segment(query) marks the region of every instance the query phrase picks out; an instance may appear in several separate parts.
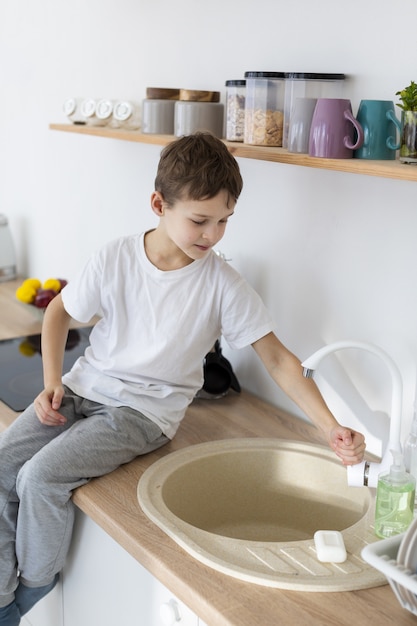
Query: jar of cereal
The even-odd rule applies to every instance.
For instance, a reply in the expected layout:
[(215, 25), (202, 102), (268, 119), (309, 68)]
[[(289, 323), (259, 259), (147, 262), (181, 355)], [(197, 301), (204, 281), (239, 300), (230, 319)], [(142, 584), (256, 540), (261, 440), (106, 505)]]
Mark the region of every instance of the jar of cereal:
[(283, 135), (283, 118), (285, 87), (285, 72), (245, 72), (246, 88), (244, 142), (249, 144), (281, 147)]
[(246, 80), (242, 80), (227, 80), (225, 84), (226, 88), (226, 139), (232, 141), (238, 141), (243, 142), (244, 134), (245, 105), (246, 85)]

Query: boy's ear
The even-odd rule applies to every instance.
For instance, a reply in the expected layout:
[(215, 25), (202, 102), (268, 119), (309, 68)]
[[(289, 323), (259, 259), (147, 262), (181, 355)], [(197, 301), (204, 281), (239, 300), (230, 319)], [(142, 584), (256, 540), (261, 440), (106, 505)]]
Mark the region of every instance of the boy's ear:
[(163, 216), (164, 212), (164, 201), (163, 197), (161, 193), (157, 191), (154, 191), (151, 196), (151, 206), (154, 213), (159, 217)]

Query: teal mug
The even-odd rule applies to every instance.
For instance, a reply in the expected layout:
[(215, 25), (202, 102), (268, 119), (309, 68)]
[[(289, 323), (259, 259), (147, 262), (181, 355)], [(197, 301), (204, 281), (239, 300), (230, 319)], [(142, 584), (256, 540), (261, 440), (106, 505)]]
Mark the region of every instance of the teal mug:
[(355, 158), (382, 160), (395, 160), (396, 156), (396, 152), (400, 147), (400, 140), (397, 141), (397, 132), (401, 133), (401, 123), (397, 118), (395, 114), (394, 104), (392, 101), (378, 100), (361, 100), (357, 115), (357, 119), (363, 128), (364, 134), (364, 138), (363, 145), (355, 153)]

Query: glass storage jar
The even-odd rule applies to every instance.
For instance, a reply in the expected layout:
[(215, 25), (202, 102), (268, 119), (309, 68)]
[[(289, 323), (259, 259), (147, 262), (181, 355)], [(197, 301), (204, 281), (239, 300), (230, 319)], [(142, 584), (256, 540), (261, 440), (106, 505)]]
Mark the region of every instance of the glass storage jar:
[(245, 72), (246, 87), (244, 142), (250, 144), (282, 147), (285, 76), (284, 72), (251, 72)]
[(114, 104), (113, 101), (106, 99), (102, 99), (97, 102), (96, 109), (96, 117), (103, 122), (103, 125), (109, 126), (112, 122), (113, 108)]
[(131, 130), (138, 130), (141, 126), (141, 108), (139, 103), (128, 101), (119, 101), (114, 105), (113, 114), (113, 126), (120, 128)]
[(307, 98), (311, 99), (326, 98), (339, 98), (343, 97), (343, 90), (345, 74), (341, 73), (316, 73), (294, 72), (286, 72), (285, 77), (284, 123), (283, 147), (288, 149), (288, 135), (292, 111), (297, 98)]
[(96, 116), (96, 112), (98, 100), (91, 98), (87, 98), (82, 101), (81, 106), (81, 114), (85, 119), (87, 125), (92, 126), (105, 126), (105, 121)]
[(86, 118), (82, 115), (81, 111), (81, 107), (82, 99), (78, 98), (70, 97), (65, 100), (63, 104), (63, 109), (64, 113), (71, 122), (75, 124), (86, 124)]
[(245, 105), (246, 89), (246, 80), (240, 79), (236, 80), (227, 80), (225, 84), (226, 88), (226, 139), (232, 141), (238, 141), (243, 142), (244, 136)]

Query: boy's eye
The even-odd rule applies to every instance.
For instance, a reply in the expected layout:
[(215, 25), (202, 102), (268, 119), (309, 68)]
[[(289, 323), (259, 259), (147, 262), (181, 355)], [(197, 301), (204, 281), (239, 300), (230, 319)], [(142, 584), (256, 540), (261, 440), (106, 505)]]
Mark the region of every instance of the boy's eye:
[(201, 221), (193, 220), (191, 220), (194, 224), (199, 225), (203, 225), (205, 222), (205, 220)]

